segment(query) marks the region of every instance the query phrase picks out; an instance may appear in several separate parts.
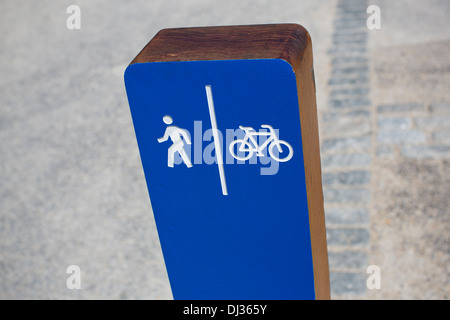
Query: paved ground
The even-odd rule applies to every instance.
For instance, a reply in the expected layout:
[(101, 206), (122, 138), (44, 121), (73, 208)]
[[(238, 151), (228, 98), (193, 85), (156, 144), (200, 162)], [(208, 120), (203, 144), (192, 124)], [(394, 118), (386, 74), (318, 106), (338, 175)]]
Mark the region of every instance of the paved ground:
[[(450, 61), (445, 58), (450, 52), (450, 36), (445, 21), (450, 9), (450, 2), (436, 1), (415, 3), (412, 7), (409, 1), (396, 1), (386, 12), (385, 23), (381, 33), (372, 35), (370, 57), (372, 69), (372, 96), (374, 117), (373, 122), (375, 130), (372, 136), (374, 154), (372, 192), (373, 196), (371, 220), (371, 262), (379, 264), (384, 273), (381, 290), (370, 291), (370, 298), (446, 299), (450, 297), (449, 274), (449, 227), (450, 201), (448, 197), (450, 185), (450, 92), (447, 88), (450, 83)], [(380, 6), (387, 5), (388, 1), (380, 1)]]
[[(417, 2), (360, 1), (338, 0), (334, 21), (333, 46), (328, 52), (331, 57), (331, 73), (328, 83), (328, 106), (322, 110), (321, 135), (322, 161), (332, 292), (334, 298), (437, 299), (449, 298), (449, 239), (448, 232), (450, 203), (448, 199), (450, 145), (449, 141), (450, 115), (450, 97), (447, 88), (450, 82), (449, 63), (444, 57), (449, 50), (449, 37), (446, 32), (444, 12), (449, 12), (450, 6), (441, 0), (425, 4)], [(382, 26), (380, 30), (370, 30), (365, 27), (365, 9), (370, 3), (381, 7)], [(381, 271), (381, 290), (368, 290), (366, 286), (366, 267), (373, 264), (379, 266)]]
[[(321, 141), (324, 190), (333, 298), (385, 299), (446, 299), (449, 295), (449, 227), (450, 153), (450, 66), (448, 60), (450, 45), (446, 16), (450, 11), (449, 1), (357, 1), (345, 0), (285, 1), (281, 4), (273, 1), (136, 1), (132, 3), (105, 0), (66, 2), (50, 0), (37, 3), (26, 1), (2, 1), (0, 16), (0, 71), (0, 178), (0, 298), (63, 299), (170, 299), (171, 295), (145, 184), (123, 84), (123, 72), (126, 66), (157, 31), (166, 27), (293, 22), (303, 24), (310, 32), (313, 40)], [(367, 30), (365, 10), (370, 3), (380, 5), (382, 21), (381, 30)], [(65, 9), (71, 4), (79, 4), (82, 13), (81, 30), (67, 30)], [(68, 290), (66, 268), (74, 264), (81, 267), (82, 290)], [(372, 263), (381, 268), (381, 290), (368, 290), (366, 267)]]

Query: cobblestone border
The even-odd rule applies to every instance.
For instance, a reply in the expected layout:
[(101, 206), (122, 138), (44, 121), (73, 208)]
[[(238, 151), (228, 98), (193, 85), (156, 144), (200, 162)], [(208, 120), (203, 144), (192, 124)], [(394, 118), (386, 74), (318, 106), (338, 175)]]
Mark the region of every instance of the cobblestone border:
[(368, 297), (366, 269), (370, 262), (370, 219), (373, 202), (371, 197), (372, 166), (377, 161), (393, 160), (402, 158), (415, 160), (438, 159), (450, 160), (450, 102), (426, 102), (408, 101), (373, 106), (371, 101), (370, 72), (368, 49), (368, 39), (369, 31), (366, 26), (368, 0), (338, 0), (336, 9), (332, 39), (332, 45), (328, 52), (331, 62), (331, 75), (328, 82), (329, 95), (327, 108), (321, 113), (321, 150), (322, 172), (330, 272), (331, 295), (332, 299), (347, 298), (363, 299)]
[(328, 52), (331, 59), (332, 69), (328, 85), (330, 91), (328, 105), (321, 118), (321, 152), (324, 196), (330, 271), (331, 293), (332, 298), (364, 298), (366, 293), (366, 269), (369, 261), (370, 235), (369, 231), (370, 221), (371, 181), (372, 121), (368, 52), (368, 30), (366, 25), (368, 1), (338, 0), (336, 11), (332, 46)]
[(377, 106), (376, 111), (376, 140), (377, 144), (376, 149), (376, 157), (382, 159), (394, 159), (398, 157), (402, 157), (414, 159), (450, 159), (450, 103), (433, 103), (428, 105), (424, 103), (408, 103), (386, 104)]

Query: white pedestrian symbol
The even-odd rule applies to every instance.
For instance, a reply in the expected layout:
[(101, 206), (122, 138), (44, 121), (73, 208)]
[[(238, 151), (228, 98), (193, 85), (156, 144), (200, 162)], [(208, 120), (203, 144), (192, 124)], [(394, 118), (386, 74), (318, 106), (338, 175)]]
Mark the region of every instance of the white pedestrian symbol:
[(173, 120), (171, 116), (167, 115), (162, 118), (165, 124), (169, 125), (166, 129), (163, 137), (157, 139), (159, 143), (167, 141), (169, 136), (173, 143), (168, 150), (168, 167), (174, 167), (174, 160), (175, 154), (177, 151), (188, 168), (192, 167), (192, 164), (189, 158), (184, 149), (185, 142), (190, 145), (191, 141), (189, 136), (189, 132), (176, 126), (171, 126)]
[[(231, 155), (238, 160), (244, 161), (250, 159), (255, 152), (259, 158), (264, 156), (263, 150), (267, 147), (270, 156), (275, 160), (279, 162), (287, 162), (293, 157), (293, 147), (287, 142), (278, 138), (276, 133), (272, 126), (268, 125), (261, 125), (262, 128), (269, 129), (269, 132), (257, 132), (251, 127), (246, 127), (240, 126), (238, 127), (246, 133), (244, 139), (239, 139), (232, 142), (229, 146), (229, 150)], [(257, 136), (266, 136), (268, 137), (265, 142), (259, 145), (256, 139)], [(241, 152), (245, 155), (241, 156), (234, 152), (234, 146), (238, 146), (237, 150)], [(283, 157), (279, 157), (278, 153), (283, 153)]]

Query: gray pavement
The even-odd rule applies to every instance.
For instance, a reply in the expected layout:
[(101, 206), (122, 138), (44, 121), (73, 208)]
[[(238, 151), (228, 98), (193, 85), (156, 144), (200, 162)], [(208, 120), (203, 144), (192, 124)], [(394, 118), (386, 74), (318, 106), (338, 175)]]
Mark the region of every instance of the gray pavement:
[[(0, 142), (0, 299), (172, 299), (143, 174), (123, 83), (123, 72), (130, 61), (161, 28), (172, 27), (292, 22), (304, 25), (312, 35), (314, 53), (332, 294), (334, 299), (447, 299), (450, 293), (448, 269), (449, 259), (448, 225), (450, 177), (450, 90), (449, 54), (450, 42), (446, 17), (450, 10), (449, 1), (351, 1), (347, 0), (275, 1), (107, 1), (103, 0), (70, 2), (51, 0), (37, 2), (23, 1), (2, 1), (0, 15)], [(380, 5), (382, 21), (382, 30), (368, 30), (365, 26), (365, 8), (371, 3)], [(73, 3), (81, 7), (81, 30), (68, 30), (66, 8)], [(368, 264), (381, 266), (381, 290), (369, 290), (366, 286)], [(81, 290), (69, 290), (66, 285), (68, 265), (78, 265), (81, 270)]]
[(370, 43), (370, 56), (372, 75), (373, 126), (375, 130), (372, 136), (374, 160), (372, 170), (375, 174), (372, 184), (373, 198), (371, 220), (371, 262), (379, 265), (384, 272), (382, 289), (369, 292), (369, 298), (410, 299), (448, 299), (450, 295), (449, 275), (450, 251), (449, 225), (450, 201), (448, 197), (450, 188), (450, 143), (449, 139), (450, 117), (450, 61), (446, 58), (450, 53), (450, 35), (445, 21), (450, 9), (450, 2), (444, 1), (415, 2), (411, 7), (411, 2), (402, 0), (394, 3), (380, 0), (380, 6), (388, 5), (384, 26), (379, 34), (374, 33)]

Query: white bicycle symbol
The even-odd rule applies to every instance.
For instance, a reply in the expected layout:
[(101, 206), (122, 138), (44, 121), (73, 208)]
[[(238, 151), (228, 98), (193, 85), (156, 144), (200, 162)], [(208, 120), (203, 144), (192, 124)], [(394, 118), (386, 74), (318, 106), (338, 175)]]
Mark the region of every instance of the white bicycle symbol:
[[(269, 132), (257, 132), (251, 127), (247, 127), (239, 126), (239, 128), (245, 132), (245, 138), (233, 141), (229, 146), (230, 153), (235, 159), (243, 161), (250, 159), (256, 151), (258, 157), (264, 156), (263, 150), (267, 147), (269, 155), (275, 160), (281, 162), (287, 162), (293, 157), (293, 148), (287, 141), (279, 140), (273, 127), (269, 125), (261, 125), (261, 128), (269, 129)], [(258, 145), (255, 136), (268, 136), (267, 140), (262, 145)], [(277, 153), (273, 151), (276, 146), (279, 152), (284, 154), (287, 150), (287, 155), (283, 158), (279, 157)], [(245, 156), (238, 156), (234, 151), (234, 146), (238, 146), (238, 151), (243, 152)]]

